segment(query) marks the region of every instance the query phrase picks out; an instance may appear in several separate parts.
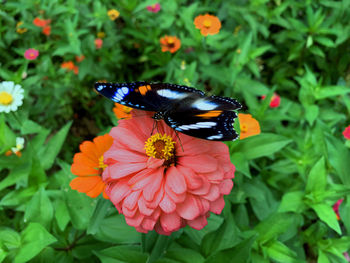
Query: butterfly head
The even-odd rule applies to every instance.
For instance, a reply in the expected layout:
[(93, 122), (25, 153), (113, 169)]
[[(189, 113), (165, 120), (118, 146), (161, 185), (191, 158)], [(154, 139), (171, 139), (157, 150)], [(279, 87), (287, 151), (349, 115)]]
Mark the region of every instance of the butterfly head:
[(165, 115), (165, 113), (161, 111), (156, 112), (152, 117), (154, 120), (160, 120), (164, 119)]

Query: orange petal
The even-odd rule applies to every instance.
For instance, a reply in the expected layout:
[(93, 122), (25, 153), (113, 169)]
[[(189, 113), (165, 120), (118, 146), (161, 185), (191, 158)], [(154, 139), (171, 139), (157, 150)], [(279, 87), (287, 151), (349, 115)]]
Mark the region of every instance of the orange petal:
[(109, 199), (109, 198), (105, 191), (105, 186), (103, 192), (103, 196), (105, 199)]
[[(100, 189), (100, 193), (102, 192), (104, 184), (100, 176), (88, 176), (86, 177), (77, 177), (73, 179), (70, 183), (70, 187), (74, 190), (78, 190), (76, 191), (81, 192), (88, 194), (89, 192), (91, 195), (96, 194), (96, 191)], [(102, 189), (101, 186), (101, 182), (102, 184)]]
[(86, 165), (79, 163), (73, 163), (71, 167), (71, 171), (74, 175), (81, 176), (98, 175), (100, 173), (98, 169), (94, 169), (94, 168), (86, 166)]
[(83, 153), (77, 153), (74, 155), (73, 162), (74, 163), (78, 163), (91, 168), (98, 168), (99, 166), (99, 162), (98, 158), (92, 159), (93, 158), (89, 158), (89, 156)]
[(105, 185), (103, 181), (101, 179), (100, 182), (97, 184), (96, 184), (94, 188), (87, 192), (85, 193), (90, 197), (95, 198), (100, 195), (103, 191), (105, 187)]
[(87, 156), (92, 160), (98, 160), (100, 156), (98, 152), (97, 154), (97, 148), (95, 144), (93, 142), (89, 141), (83, 141), (85, 142), (81, 143), (79, 147), (81, 152), (85, 154)]
[(96, 137), (94, 140), (94, 142), (96, 146), (97, 150), (97, 155), (98, 153), (99, 157), (103, 155), (112, 145), (113, 143), (113, 138), (108, 134), (104, 134), (106, 135)]

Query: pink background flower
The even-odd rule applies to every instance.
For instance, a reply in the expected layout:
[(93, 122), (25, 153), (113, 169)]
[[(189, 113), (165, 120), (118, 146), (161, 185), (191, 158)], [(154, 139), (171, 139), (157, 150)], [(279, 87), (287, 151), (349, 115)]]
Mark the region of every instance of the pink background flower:
[(339, 207), (344, 200), (345, 199), (340, 199), (333, 205), (333, 209), (336, 214), (337, 219), (340, 220), (339, 209)]
[[(280, 104), (281, 100), (279, 95), (275, 93), (274, 93), (271, 99), (269, 107), (270, 106), (271, 108), (275, 108), (280, 106)], [(266, 97), (264, 94), (261, 98), (264, 100)]]
[(29, 60), (34, 60), (38, 57), (39, 53), (39, 51), (35, 49), (29, 48), (31, 49), (27, 49), (24, 54), (24, 57)]
[(350, 138), (350, 125), (348, 126), (347, 126), (343, 132), (343, 135), (345, 139), (349, 140)]
[(110, 134), (114, 139), (113, 145), (104, 155), (105, 162), (108, 166), (103, 173), (103, 179), (107, 185), (106, 192), (110, 199), (121, 214), (124, 214), (127, 224), (133, 226), (140, 232), (147, 232), (154, 229), (161, 234), (169, 234), (187, 225), (199, 230), (207, 225), (207, 218), (211, 212), (220, 214), (225, 204), (223, 196), (229, 194), (232, 188), (235, 168), (230, 159), (228, 147), (224, 143), (202, 140), (179, 133), (178, 134), (183, 150), (174, 131), (162, 121), (157, 122), (157, 131), (161, 134), (168, 134), (175, 142), (175, 157), (167, 160), (161, 158), (159, 159), (147, 156), (145, 152), (145, 143), (150, 136), (154, 122), (152, 118), (142, 115), (132, 119), (119, 120), (119, 125), (111, 130)]
[(160, 11), (161, 7), (159, 3), (154, 4), (149, 6), (147, 6), (147, 10), (151, 12), (156, 13)]
[(100, 49), (101, 48), (103, 44), (103, 40), (101, 38), (97, 38), (96, 40), (95, 38), (94, 44), (95, 42), (95, 47), (96, 49)]

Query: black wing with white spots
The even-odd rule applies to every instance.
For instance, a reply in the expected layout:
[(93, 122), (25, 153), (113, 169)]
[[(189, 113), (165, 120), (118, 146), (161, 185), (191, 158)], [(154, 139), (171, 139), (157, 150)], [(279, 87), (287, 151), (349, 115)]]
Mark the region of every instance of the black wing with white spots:
[(205, 96), (203, 92), (189, 87), (171, 84), (159, 83), (134, 82), (135, 83), (95, 83), (95, 88), (97, 92), (117, 103), (133, 108), (149, 111), (163, 111), (171, 107), (172, 104), (190, 95), (195, 94), (198, 96)]
[(116, 102), (129, 107), (143, 110), (156, 112), (153, 119), (163, 119), (169, 126), (178, 131), (191, 136), (208, 140), (221, 141), (235, 140), (238, 136), (233, 127), (234, 119), (238, 116), (233, 110), (240, 110), (241, 104), (236, 100), (231, 98), (215, 96), (206, 96), (204, 92), (190, 87), (163, 83), (156, 83), (137, 82), (133, 83), (96, 83), (95, 88), (99, 93)]

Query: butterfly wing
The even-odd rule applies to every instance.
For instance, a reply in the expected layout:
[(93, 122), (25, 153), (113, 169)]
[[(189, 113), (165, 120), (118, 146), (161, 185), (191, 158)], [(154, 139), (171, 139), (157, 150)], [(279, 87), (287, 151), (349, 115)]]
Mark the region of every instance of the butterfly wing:
[(234, 129), (233, 124), (237, 115), (233, 110), (241, 109), (241, 105), (234, 99), (215, 96), (208, 97), (199, 97), (189, 98), (174, 105), (172, 111), (166, 112), (164, 120), (169, 126), (178, 131), (187, 135), (208, 140), (221, 141), (231, 141), (236, 139), (238, 135)]
[(171, 84), (161, 83), (156, 83), (136, 82), (134, 83), (96, 83), (95, 86), (96, 91), (117, 103), (133, 108), (149, 111), (165, 111), (171, 108), (172, 105), (190, 95), (195, 94), (199, 96), (204, 96), (204, 92), (189, 87)]

